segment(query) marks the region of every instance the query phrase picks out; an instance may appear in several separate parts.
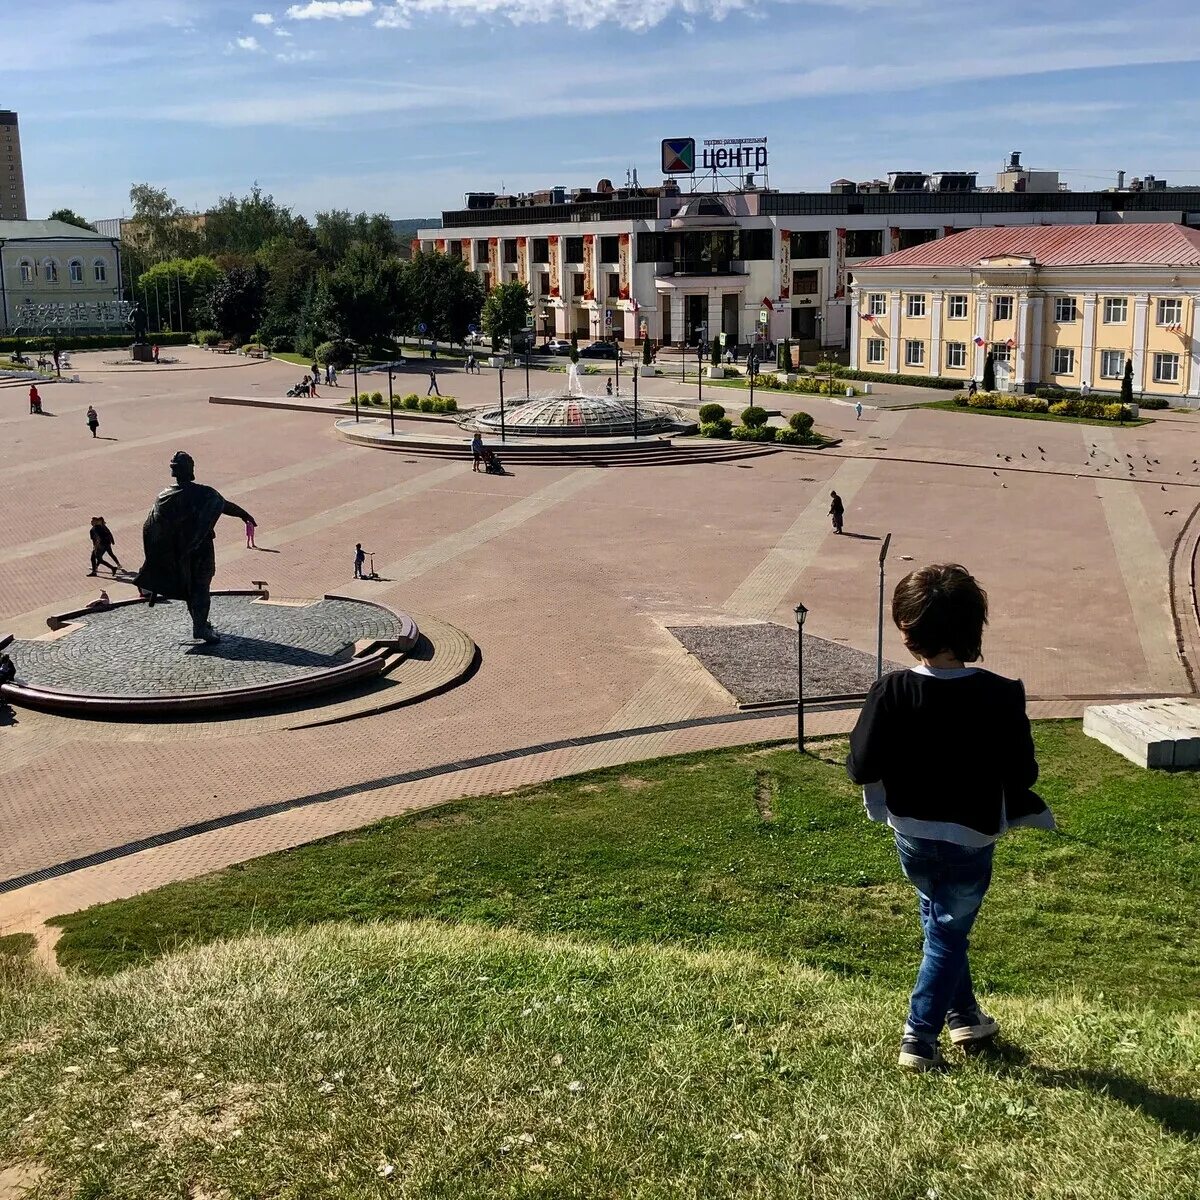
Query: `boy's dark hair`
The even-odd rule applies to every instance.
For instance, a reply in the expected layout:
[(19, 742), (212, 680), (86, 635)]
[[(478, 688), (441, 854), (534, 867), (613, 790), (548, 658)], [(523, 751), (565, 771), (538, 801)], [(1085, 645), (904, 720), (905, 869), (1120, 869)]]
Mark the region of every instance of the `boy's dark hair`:
[(987, 594), (963, 566), (955, 564), (934, 564), (910, 573), (896, 587), (892, 603), (892, 618), (903, 636), (906, 647), (916, 656), (933, 657), (948, 650), (963, 662), (973, 662), (980, 658), (983, 631), (988, 619)]

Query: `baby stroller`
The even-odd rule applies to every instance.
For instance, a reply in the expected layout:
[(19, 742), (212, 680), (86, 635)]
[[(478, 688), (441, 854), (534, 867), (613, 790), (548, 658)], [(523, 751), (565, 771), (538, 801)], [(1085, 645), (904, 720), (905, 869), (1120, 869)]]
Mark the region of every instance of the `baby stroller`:
[(482, 456), (486, 473), (496, 475), (505, 475), (506, 473), (498, 457), (493, 450), (485, 446), (482, 450)]
[(306, 379), (288, 390), (286, 394), (288, 398), (305, 397), (310, 396), (310, 386)]

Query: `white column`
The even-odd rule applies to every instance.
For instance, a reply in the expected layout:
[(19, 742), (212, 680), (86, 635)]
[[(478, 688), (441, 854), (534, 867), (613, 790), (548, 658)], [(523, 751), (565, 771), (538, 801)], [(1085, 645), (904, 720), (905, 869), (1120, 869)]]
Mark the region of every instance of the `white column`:
[[(853, 326), (849, 349), (851, 369), (856, 370), (860, 369), (860, 361), (859, 346), (860, 340), (865, 334), (865, 328), (871, 328), (870, 323), (863, 321), (860, 315), (860, 304), (864, 302), (865, 293), (860, 293), (856, 288), (851, 290), (847, 309), (848, 319), (852, 320)], [(869, 298), (865, 301), (869, 306)]]
[(982, 381), (986, 352), (986, 341), (981, 345), (976, 343), (975, 339), (986, 338), (987, 316), (989, 297), (985, 294), (980, 294), (976, 300), (976, 310), (975, 331), (973, 337), (974, 362), (973, 375), (977, 381)]
[(1090, 387), (1094, 382), (1096, 305), (1096, 293), (1089, 293), (1084, 296), (1080, 377), (1081, 383), (1087, 383)]
[(1188, 398), (1194, 400), (1200, 397), (1200, 297), (1193, 296), (1189, 297), (1191, 305), (1191, 328), (1190, 332), (1191, 344), (1189, 370), (1189, 385), (1187, 393)]
[(891, 374), (899, 372), (900, 354), (899, 336), (900, 328), (900, 314), (901, 294), (899, 290), (888, 292), (889, 340), (889, 364), (888, 369)]
[(722, 306), (722, 291), (718, 288), (709, 288), (707, 302), (708, 340), (710, 345), (713, 338), (721, 332)]
[(1149, 297), (1144, 293), (1136, 296), (1135, 300), (1132, 336), (1131, 359), (1133, 367), (1134, 389), (1140, 391), (1145, 387), (1144, 370), (1144, 355)]
[(670, 295), (671, 331), (673, 341), (676, 345), (683, 346), (687, 344), (687, 331), (685, 327), (684, 312), (684, 296), (675, 288)]
[(1026, 383), (1035, 385), (1041, 382), (1041, 377), (1044, 353), (1043, 340), (1044, 324), (1043, 320), (1044, 298), (1040, 296), (1031, 296), (1029, 302), (1029, 329), (1026, 368)]
[(1017, 299), (1016, 320), (1017, 342), (1014, 381), (1015, 387), (1023, 389), (1027, 381), (1027, 373), (1029, 365), (1030, 323), (1030, 301), (1027, 293), (1019, 292)]
[(932, 300), (930, 342), (930, 346), (928, 362), (928, 374), (937, 375), (941, 374), (942, 357), (941, 347), (942, 343), (942, 327), (944, 296), (943, 292), (933, 293)]

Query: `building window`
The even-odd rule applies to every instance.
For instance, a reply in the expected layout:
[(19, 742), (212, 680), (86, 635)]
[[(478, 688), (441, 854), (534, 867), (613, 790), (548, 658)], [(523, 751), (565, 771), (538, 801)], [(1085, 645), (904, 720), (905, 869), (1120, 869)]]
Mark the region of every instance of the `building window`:
[(619, 237), (615, 235), (604, 235), (599, 238), (600, 246), (600, 261), (604, 263), (617, 263), (619, 259)]
[(47, 283), (58, 283), (58, 265), (55, 260), (48, 258), (43, 261), (43, 277)]
[(866, 347), (867, 351), (866, 360), (868, 364), (883, 364), (885, 361), (885, 344), (883, 339), (875, 338), (871, 338), (867, 340)]
[(1054, 319), (1056, 323), (1074, 323), (1077, 319), (1077, 306), (1075, 297), (1056, 297), (1054, 303)]
[(69, 279), (71, 283), (83, 283), (83, 266), (81, 261), (76, 259), (71, 259), (68, 264), (69, 274)]
[(1101, 354), (1101, 378), (1116, 379), (1123, 377), (1125, 362), (1125, 352), (1120, 350), (1103, 350)]
[(620, 278), (618, 273), (607, 273), (607, 297), (610, 299), (618, 299), (620, 295)]
[(582, 298), (585, 292), (584, 283), (584, 274), (580, 272), (576, 272), (572, 274), (573, 289), (572, 293), (574, 297)]
[(584, 240), (582, 236), (566, 236), (565, 240), (565, 261), (569, 263), (582, 263), (584, 256)]
[(1011, 359), (1011, 348), (1005, 343), (993, 343), (989, 349), (995, 363), (1008, 363)]
[(1127, 322), (1128, 306), (1128, 299), (1121, 297), (1108, 297), (1104, 298), (1103, 317), (1103, 324), (1123, 324)]
[(967, 318), (968, 314), (968, 296), (960, 294), (957, 294), (949, 296), (948, 312), (948, 319), (958, 320)]
[(1013, 318), (1013, 297), (1009, 295), (997, 295), (993, 302), (993, 321), (1007, 321)]
[(33, 283), (35, 275), (35, 268), (33, 263), (29, 260), (22, 260), (19, 265), (20, 273), (20, 278), (22, 283)]
[(541, 296), (548, 296), (550, 292), (550, 277), (548, 273), (541, 273), (538, 277), (539, 281), (538, 288), (538, 294)]
[(502, 260), (505, 265), (517, 265), (518, 261), (518, 246), (517, 239), (513, 238), (505, 238), (502, 242)]
[(1176, 326), (1181, 324), (1183, 319), (1182, 304), (1182, 299), (1158, 299), (1157, 304), (1157, 326)]
[(792, 282), (792, 296), (799, 296), (816, 295), (819, 290), (819, 273), (815, 271), (794, 271)]
[(475, 239), (475, 259), (476, 263), (486, 263), (489, 259), (489, 244), (486, 238)]
[(1154, 353), (1153, 376), (1154, 382), (1174, 384), (1179, 382), (1179, 369), (1180, 355), (1173, 353)]
[(549, 264), (549, 239), (545, 237), (532, 238), (532, 262), (536, 264)]
[(907, 366), (924, 366), (925, 360), (925, 343), (921, 340), (906, 340), (906, 354), (905, 361)]
[(491, 279), (490, 272), (484, 271), (480, 274), (482, 288), (485, 294), (491, 291)]
[(907, 316), (910, 318), (920, 318), (926, 316), (926, 296), (923, 294), (911, 294), (907, 296)]
[(965, 368), (967, 364), (967, 355), (966, 344), (962, 342), (948, 342), (946, 346), (946, 368)]
[(847, 258), (868, 257), (880, 256), (883, 252), (883, 230), (848, 229), (846, 233), (845, 242), (845, 253)]
[(1068, 375), (1073, 374), (1075, 353), (1073, 348), (1054, 348), (1052, 355), (1052, 373), (1056, 375)]
[(885, 316), (887, 313), (887, 297), (885, 293), (869, 293), (869, 314), (872, 316)]
[(793, 259), (823, 259), (828, 257), (828, 231), (792, 231), (791, 236), (791, 254)]

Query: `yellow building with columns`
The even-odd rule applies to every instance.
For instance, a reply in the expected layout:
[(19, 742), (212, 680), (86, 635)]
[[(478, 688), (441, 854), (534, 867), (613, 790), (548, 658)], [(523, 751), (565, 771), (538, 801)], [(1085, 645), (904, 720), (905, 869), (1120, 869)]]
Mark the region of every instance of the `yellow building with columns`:
[(851, 295), (856, 331), (851, 340), (851, 366), (859, 370), (981, 381), (986, 355), (992, 352), (998, 390), (1029, 391), (1040, 386), (1118, 393), (1126, 362), (1132, 362), (1134, 393), (1161, 396), (1200, 408), (1200, 230), (1165, 223), (1124, 225), (995, 227), (972, 230), (855, 265)]

